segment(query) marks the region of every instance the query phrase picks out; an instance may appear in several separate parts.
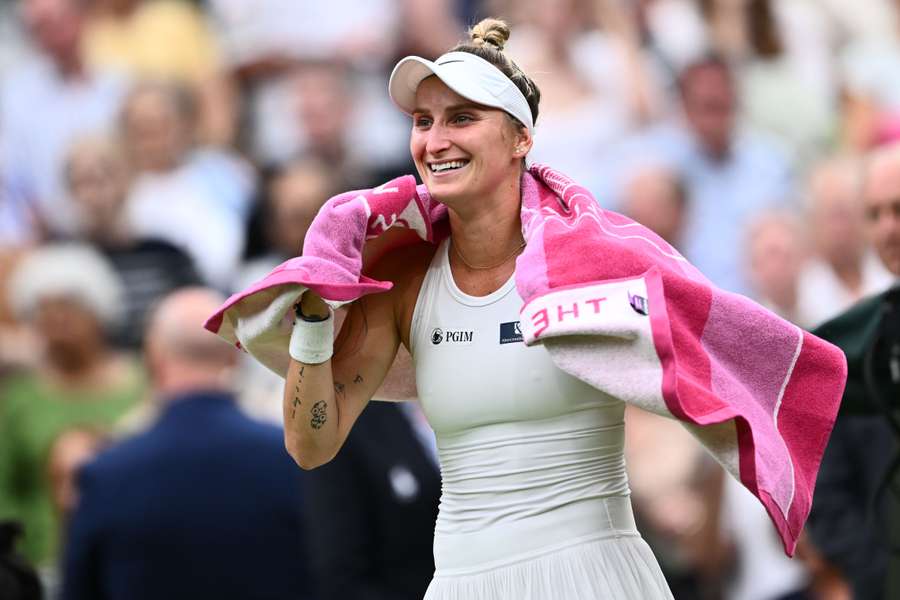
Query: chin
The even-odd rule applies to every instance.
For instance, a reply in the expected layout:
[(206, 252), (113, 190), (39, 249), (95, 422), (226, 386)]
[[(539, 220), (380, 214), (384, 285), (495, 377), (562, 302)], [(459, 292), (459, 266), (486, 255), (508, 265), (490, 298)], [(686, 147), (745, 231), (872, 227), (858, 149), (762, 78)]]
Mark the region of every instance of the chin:
[(456, 201), (471, 195), (471, 191), (467, 186), (460, 184), (463, 182), (437, 182), (430, 180), (426, 185), (429, 192), (434, 199), (443, 204), (453, 205)]
[(451, 192), (446, 192), (439, 187), (435, 189), (427, 185), (429, 193), (433, 199), (442, 204), (452, 207), (458, 204), (458, 195)]

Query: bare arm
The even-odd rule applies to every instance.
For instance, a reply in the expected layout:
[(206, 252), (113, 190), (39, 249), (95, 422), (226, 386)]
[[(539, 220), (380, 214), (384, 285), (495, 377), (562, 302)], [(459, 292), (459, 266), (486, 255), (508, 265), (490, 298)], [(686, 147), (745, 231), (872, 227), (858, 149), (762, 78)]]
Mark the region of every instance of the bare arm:
[[(407, 340), (412, 310), (424, 270), (430, 255), (413, 249), (385, 258), (374, 276), (395, 281), (395, 287), (388, 292), (365, 296), (352, 304), (335, 343), (334, 357), (320, 364), (305, 364), (292, 359), (286, 377), (283, 401), (286, 448), (293, 458), (303, 469), (311, 469), (326, 463), (335, 456), (346, 439), (354, 422), (383, 382), (396, 356), (401, 340)], [(303, 314), (310, 315), (327, 315), (327, 309), (321, 298), (308, 291), (302, 301)]]
[[(286, 379), (283, 405), (285, 428), (285, 442), (289, 453), (302, 468), (310, 469), (330, 461), (341, 447), (353, 424), (383, 380), (396, 354), (400, 342), (388, 293), (361, 299), (351, 305), (340, 334), (335, 341), (335, 355), (321, 364), (305, 364), (292, 359)], [(303, 307), (304, 315), (328, 314), (324, 302), (317, 296), (308, 291), (304, 296)]]

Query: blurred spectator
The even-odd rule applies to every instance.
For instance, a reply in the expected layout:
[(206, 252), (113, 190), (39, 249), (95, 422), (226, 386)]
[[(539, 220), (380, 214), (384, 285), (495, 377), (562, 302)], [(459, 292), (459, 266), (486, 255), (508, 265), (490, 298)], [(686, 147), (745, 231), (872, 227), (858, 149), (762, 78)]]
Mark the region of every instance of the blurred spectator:
[(188, 91), (174, 84), (145, 82), (134, 89), (125, 103), (122, 120), (126, 152), (136, 175), (126, 205), (127, 224), (136, 235), (165, 240), (187, 251), (205, 282), (226, 290), (244, 249), (244, 225), (255, 183), (250, 167), (235, 157), (208, 150), (193, 150), (195, 115), (192, 99)]
[(25, 527), (22, 551), (27, 558), (41, 565), (50, 565), (55, 557), (59, 535), (57, 515), (53, 508), (46, 462), (51, 444), (62, 431), (73, 426), (110, 427), (143, 397), (145, 384), (142, 372), (135, 363), (111, 350), (107, 342), (107, 333), (120, 322), (122, 289), (114, 270), (100, 255), (88, 247), (67, 245), (41, 247), (25, 257), (13, 275), (10, 291), (12, 303), (19, 317), (34, 325), (44, 350), (33, 370), (8, 377), (2, 384), (0, 410), (0, 518), (13, 517), (21, 520)]
[(684, 174), (689, 199), (680, 249), (713, 283), (729, 291), (746, 294), (749, 290), (744, 271), (744, 248), (736, 241), (742, 239), (747, 226), (754, 216), (770, 207), (776, 206), (791, 196), (791, 173), (789, 164), (778, 148), (753, 133), (738, 128), (736, 123), (738, 103), (736, 87), (731, 70), (720, 58), (708, 57), (686, 68), (679, 78), (684, 115), (683, 122), (670, 123), (654, 128), (637, 138), (628, 153), (639, 164), (648, 160), (647, 156), (663, 161)]
[(0, 235), (0, 378), (8, 371), (34, 364), (35, 358), (39, 351), (38, 344), (33, 331), (26, 325), (16, 319), (9, 301), (9, 281), (21, 257), (27, 253), (27, 247), (7, 246), (3, 243), (11, 240)]
[(20, 556), (14, 551), (16, 538), (22, 534), (21, 526), (17, 523), (8, 521), (0, 521), (0, 598), (7, 600), (40, 600), (44, 597), (39, 579), (33, 568)]
[[(264, 254), (243, 264), (238, 271), (232, 285), (232, 290), (240, 290), (260, 280), (279, 264), (301, 253), (305, 234), (317, 212), (327, 199), (341, 190), (326, 163), (312, 158), (300, 158), (289, 164), (272, 178), (262, 210), (262, 225), (267, 249)], [(238, 379), (239, 394), (241, 407), (253, 417), (277, 424), (282, 424), (282, 402), (284, 378), (270, 371), (248, 355), (243, 355), (240, 364), (240, 375)]]
[(876, 154), (868, 166), (863, 188), (863, 201), (870, 238), (879, 258), (892, 275), (896, 284), (900, 275), (900, 201), (900, 144), (895, 144)]
[[(659, 559), (675, 598), (679, 600), (725, 598), (732, 600), (804, 600), (809, 577), (802, 562), (786, 558), (779, 538), (765, 511), (748, 491), (714, 464), (710, 464), (700, 447), (690, 434), (671, 420), (630, 407), (626, 410), (626, 459), (635, 510), (643, 534)], [(769, 218), (773, 226), (786, 227), (784, 219)]]
[[(386, 81), (384, 72), (405, 35), (399, 28), (401, 0), (335, 0), (325, 3), (309, 0), (208, 0), (208, 9), (218, 29), (228, 67), (240, 84), (246, 103), (246, 144), (262, 164), (269, 166), (287, 161), (301, 150), (297, 141), (304, 135), (295, 116), (295, 92), (292, 75), (297, 67), (311, 62), (328, 61), (343, 65), (353, 71), (353, 115), (342, 114), (343, 119), (362, 124), (367, 135), (356, 141), (361, 155), (374, 163), (394, 162), (407, 156), (405, 121), (383, 92)], [(429, 14), (432, 19), (440, 19), (442, 14)], [(432, 2), (426, 2), (419, 10), (426, 10)]]
[(83, 62), (79, 52), (85, 4), (80, 0), (22, 0), (20, 6), (24, 25), (41, 54), (32, 60), (9, 71), (0, 83), (0, 183), (3, 189), (0, 194), (7, 206), (2, 209), (7, 244), (51, 235), (71, 233), (74, 213), (64, 191), (62, 166), (65, 152), (74, 137), (81, 133), (102, 130), (113, 125), (125, 90), (125, 81), (117, 75), (88, 68)]
[(288, 164), (272, 177), (262, 211), (262, 226), (265, 239), (266, 251), (263, 255), (244, 264), (238, 272), (232, 289), (239, 290), (257, 281), (281, 263), (301, 253), (306, 232), (322, 205), (332, 196), (340, 192), (342, 187), (332, 174), (328, 163), (314, 158), (300, 158)]
[(378, 68), (392, 57), (398, 34), (398, 3), (394, 0), (375, 0), (364, 2), (352, 0), (335, 0), (326, 4), (309, 0), (209, 0), (208, 4), (231, 62), (244, 67), (261, 66), (291, 59), (302, 61), (312, 59), (340, 59), (359, 66), (369, 65)]
[[(78, 426), (63, 430), (52, 443), (47, 454), (47, 473), (50, 483), (51, 498), (64, 532), (67, 528), (69, 519), (78, 502), (78, 492), (76, 481), (78, 470), (97, 455), (106, 441), (106, 436), (100, 431)], [(62, 547), (66, 546), (64, 535)]]
[(673, 81), (678, 72), (702, 56), (708, 49), (703, 20), (700, 15), (696, 0), (637, 0), (638, 21), (645, 50), (659, 57), (660, 62), (664, 67), (666, 75)]
[[(72, 513), (77, 505), (78, 493), (76, 482), (77, 473), (82, 467), (95, 457), (108, 439), (108, 433), (97, 429), (91, 429), (81, 426), (75, 426), (64, 430), (53, 440), (47, 453), (46, 464), (46, 475), (48, 480), (51, 499), (59, 527), (60, 534), (59, 547), (64, 548), (66, 544), (66, 534)], [(61, 584), (60, 576), (54, 564), (54, 570), (50, 577), (44, 576), (44, 593), (49, 598), (59, 598)], [(133, 414), (141, 410), (135, 410), (128, 413), (116, 422), (115, 436), (122, 435), (121, 424), (131, 419)]]
[(900, 145), (875, 152), (865, 165), (862, 194), (870, 236), (879, 257), (896, 280), (890, 290), (862, 301), (813, 332), (839, 346), (847, 354), (848, 378), (837, 421), (830, 437), (819, 473), (808, 531), (821, 554), (850, 585), (854, 598), (889, 599), (900, 597), (900, 529), (896, 526), (900, 519), (900, 432), (897, 419), (900, 394)]
[(635, 515), (642, 533), (658, 559), (675, 598), (682, 600), (701, 600), (721, 598), (723, 582), (735, 560), (731, 542), (721, 529), (720, 516), (725, 473), (707, 458), (695, 439), (674, 421), (633, 407), (626, 407), (626, 426), (625, 453)]
[(741, 111), (750, 126), (778, 137), (797, 163), (806, 164), (818, 156), (833, 136), (836, 119), (837, 99), (833, 85), (827, 33), (821, 13), (804, 0), (788, 0), (780, 2), (769, 0), (701, 0), (702, 12), (709, 24), (712, 49), (727, 56), (735, 66), (741, 90)]
[(660, 98), (650, 62), (640, 51), (633, 25), (616, 3), (603, 2), (606, 10), (598, 15), (594, 14), (589, 3), (572, 0), (515, 2), (525, 21), (516, 27), (508, 45), (510, 54), (526, 73), (531, 73), (541, 92), (541, 103), (537, 136), (528, 160), (535, 162), (548, 162), (586, 187), (604, 204), (609, 194), (609, 176), (615, 144), (623, 139), (631, 128), (655, 116)]
[(294, 133), (292, 155), (307, 155), (329, 164), (333, 176), (351, 190), (377, 185), (399, 174), (398, 169), (405, 173), (415, 170), (407, 164), (409, 160), (408, 151), (401, 158), (396, 151), (407, 146), (409, 119), (394, 109), (395, 115), (386, 118), (380, 113), (381, 107), (368, 104), (368, 97), (373, 91), (366, 88), (367, 80), (352, 71), (344, 64), (334, 61), (325, 60), (306, 64), (291, 71), (288, 81), (289, 87), (290, 122), (284, 124)]
[(198, 81), (213, 75), (218, 65), (216, 41), (202, 14), (191, 3), (184, 0), (91, 0), (89, 19), (86, 23), (84, 45), (85, 59), (89, 64), (126, 71), (137, 78), (174, 79), (184, 82)]
[(765, 307), (782, 317), (802, 327), (810, 326), (809, 317), (801, 308), (800, 276), (808, 254), (806, 232), (801, 221), (791, 213), (771, 211), (758, 216), (749, 224), (747, 237), (749, 277), (753, 291), (752, 296)]
[(140, 346), (146, 314), (153, 304), (176, 288), (200, 283), (191, 260), (181, 249), (164, 240), (134, 236), (125, 220), (124, 210), (130, 179), (127, 161), (119, 145), (111, 138), (91, 137), (78, 140), (70, 150), (66, 167), (67, 184), (77, 210), (80, 235), (106, 256), (123, 282), (124, 297), (123, 302), (124, 322), (115, 333), (114, 340), (119, 345), (135, 348)]
[(205, 142), (216, 145), (227, 145), (235, 142), (238, 103), (231, 85), (222, 68), (218, 42), (204, 14), (186, 0), (92, 0), (85, 31), (84, 50), (88, 64), (121, 70), (138, 79), (174, 80), (191, 87), (201, 108), (198, 112), (198, 137)]
[(473, 23), (478, 21), (470, 9), (479, 0), (399, 0), (400, 21), (399, 28), (403, 33), (398, 55), (402, 56), (411, 54), (431, 59), (435, 59), (459, 42), (463, 31), (462, 23)]
[(349, 136), (353, 134), (352, 122), (348, 117), (354, 110), (352, 83), (349, 71), (337, 63), (324, 62), (299, 68), (293, 76), (295, 107), (303, 138), (301, 150), (327, 164), (334, 174), (352, 190), (372, 185), (371, 174), (366, 172), (371, 168), (371, 163), (358, 145), (352, 144)]
[(16, 0), (1, 0), (0, 5), (0, 80), (9, 69), (28, 60), (32, 51), (27, 42), (26, 34), (23, 29), (23, 25), (16, 12), (17, 4)]
[(900, 12), (896, 0), (890, 0), (885, 17), (883, 30), (851, 42), (838, 54), (839, 66), (845, 99), (844, 116), (844, 128), (845, 142), (851, 150), (862, 151), (881, 143), (900, 140)]
[(150, 429), (109, 449), (82, 470), (79, 481), (80, 500), (71, 521), (65, 558), (62, 599), (236, 599), (312, 598), (315, 585), (306, 568), (311, 558), (305, 554), (302, 524), (303, 473), (285, 452), (281, 430), (249, 420), (239, 412), (229, 389), (237, 351), (201, 328), (204, 320), (222, 301), (221, 297), (199, 287), (175, 292), (161, 303), (151, 319), (147, 334), (146, 359), (157, 401), (162, 404), (162, 415)]
[[(764, 508), (753, 495), (734, 478), (725, 476), (722, 482), (724, 486), (722, 501), (723, 534), (733, 541), (736, 560), (735, 568), (727, 581), (725, 596), (728, 600), (814, 600), (809, 591), (810, 575), (804, 563), (800, 560), (787, 557), (780, 538)], [(824, 600), (850, 600), (846, 599), (827, 598)]]
[(674, 247), (679, 249), (687, 204), (685, 185), (676, 172), (666, 167), (649, 165), (638, 168), (631, 176), (625, 186), (623, 197), (622, 212), (652, 230)]
[(307, 517), (313, 569), (321, 586), (323, 600), (365, 599), (417, 600), (422, 598), (434, 573), (432, 545), (441, 485), (434, 436), (415, 401), (399, 403), (374, 401), (363, 412), (337, 456), (328, 464), (310, 471), (310, 498)]
[(799, 308), (806, 326), (816, 326), (842, 312), (863, 297), (883, 290), (889, 287), (893, 278), (872, 250), (865, 234), (864, 208), (860, 199), (861, 162), (852, 158), (835, 158), (816, 165), (809, 178), (808, 190), (809, 208), (809, 221), (815, 253), (801, 274)]
[(895, 0), (857, 0), (852, 3), (848, 3), (844, 0), (815, 0), (820, 9), (830, 17), (831, 27), (836, 30), (832, 35), (841, 43), (851, 43), (862, 40), (876, 38), (890, 32), (893, 25), (892, 19)]

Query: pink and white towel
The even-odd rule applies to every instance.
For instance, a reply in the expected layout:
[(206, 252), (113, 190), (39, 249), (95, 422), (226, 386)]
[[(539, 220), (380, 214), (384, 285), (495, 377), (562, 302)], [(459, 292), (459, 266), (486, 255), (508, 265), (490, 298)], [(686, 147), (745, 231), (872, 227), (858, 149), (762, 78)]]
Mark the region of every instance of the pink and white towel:
[[(521, 220), (527, 246), (516, 262), (516, 286), (525, 303), (520, 316), (526, 345), (544, 343), (558, 367), (603, 391), (652, 412), (677, 419), (699, 439), (715, 458), (762, 501), (782, 538), (786, 552), (791, 556), (810, 509), (817, 471), (837, 413), (846, 377), (846, 363), (842, 351), (780, 318), (745, 297), (717, 289), (666, 242), (645, 227), (617, 213), (601, 209), (587, 190), (546, 166), (534, 165), (523, 175)], [(206, 323), (207, 328), (249, 352), (282, 376), (288, 365), (291, 306), (306, 289), (313, 289), (335, 308), (366, 294), (388, 290), (391, 283), (375, 281), (361, 274), (363, 244), (392, 227), (410, 228), (426, 241), (437, 242), (447, 234), (446, 209), (409, 175), (370, 190), (350, 192), (332, 198), (321, 210), (306, 237), (303, 256), (286, 261), (256, 285), (231, 297)]]

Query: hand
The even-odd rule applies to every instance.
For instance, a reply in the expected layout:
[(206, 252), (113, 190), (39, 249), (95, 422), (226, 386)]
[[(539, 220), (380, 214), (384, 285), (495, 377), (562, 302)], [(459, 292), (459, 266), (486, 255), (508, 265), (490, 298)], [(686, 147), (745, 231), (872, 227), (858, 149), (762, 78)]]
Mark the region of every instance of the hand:
[(300, 309), (303, 315), (309, 317), (326, 319), (329, 315), (330, 311), (328, 306), (320, 296), (311, 290), (307, 290), (303, 295), (300, 302)]

